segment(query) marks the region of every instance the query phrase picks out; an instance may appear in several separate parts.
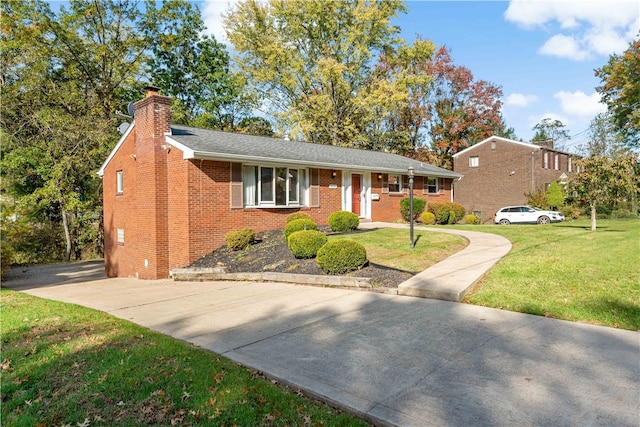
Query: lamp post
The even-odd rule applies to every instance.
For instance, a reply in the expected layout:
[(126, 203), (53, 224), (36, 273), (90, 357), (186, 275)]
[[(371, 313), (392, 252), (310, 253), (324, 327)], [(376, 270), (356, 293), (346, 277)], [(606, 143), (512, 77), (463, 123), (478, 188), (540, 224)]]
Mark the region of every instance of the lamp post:
[(410, 215), (410, 247), (414, 249), (414, 230), (413, 197), (414, 171), (414, 168), (411, 166), (409, 166), (408, 171), (409, 181)]

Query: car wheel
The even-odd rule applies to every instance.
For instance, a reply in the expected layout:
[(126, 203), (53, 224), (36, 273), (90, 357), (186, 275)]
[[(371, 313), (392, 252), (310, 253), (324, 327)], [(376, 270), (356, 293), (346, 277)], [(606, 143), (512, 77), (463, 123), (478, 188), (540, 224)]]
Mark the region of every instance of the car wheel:
[(511, 222), (507, 219), (501, 219), (499, 222), (500, 225), (509, 225), (510, 223)]
[(542, 216), (537, 219), (538, 224), (549, 224), (550, 222), (550, 220), (548, 216)]

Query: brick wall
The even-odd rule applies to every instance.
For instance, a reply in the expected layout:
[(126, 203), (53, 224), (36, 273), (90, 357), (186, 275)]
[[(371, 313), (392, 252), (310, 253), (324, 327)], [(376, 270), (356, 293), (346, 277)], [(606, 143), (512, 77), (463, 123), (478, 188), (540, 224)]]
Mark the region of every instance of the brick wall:
[[(480, 212), (483, 223), (491, 221), (496, 210), (505, 206), (527, 204), (527, 193), (558, 179), (562, 173), (572, 175), (567, 171), (569, 155), (551, 150), (495, 139), (479, 145), (462, 153), (454, 159), (454, 171), (463, 175), (463, 178), (454, 184), (454, 201), (463, 205), (468, 212)], [(469, 167), (469, 157), (478, 156), (478, 167)], [(544, 152), (548, 153), (548, 169), (543, 168)], [(558, 155), (558, 170), (554, 169), (554, 155)]]

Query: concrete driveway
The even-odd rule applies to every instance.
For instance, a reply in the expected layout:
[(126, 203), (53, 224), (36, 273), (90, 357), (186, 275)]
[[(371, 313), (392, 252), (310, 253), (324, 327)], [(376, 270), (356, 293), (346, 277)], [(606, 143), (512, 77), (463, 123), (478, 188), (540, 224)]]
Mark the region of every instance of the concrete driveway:
[(101, 264), (86, 263), (17, 272), (3, 285), (41, 297), (88, 306), (206, 348), (294, 386), (346, 410), (357, 413), (377, 425), (422, 426), (636, 426), (640, 424), (640, 333), (599, 327), (450, 302), (366, 292), (271, 283), (228, 282), (178, 283), (167, 280), (104, 279)]

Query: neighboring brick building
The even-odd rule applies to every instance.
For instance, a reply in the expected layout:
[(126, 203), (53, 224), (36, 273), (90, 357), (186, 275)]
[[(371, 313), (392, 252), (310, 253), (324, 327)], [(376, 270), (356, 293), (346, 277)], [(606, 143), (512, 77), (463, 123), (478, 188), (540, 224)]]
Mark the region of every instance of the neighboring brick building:
[(553, 143), (549, 141), (534, 144), (521, 142), (495, 136), (493, 136), (457, 153), (453, 157), (454, 171), (462, 175), (461, 179), (455, 182), (454, 201), (461, 204), (471, 213), (475, 213), (485, 222), (491, 220), (496, 210), (504, 206), (526, 204), (527, 200), (526, 194), (540, 188), (546, 189), (552, 181), (565, 182), (575, 170), (574, 162), (577, 156), (553, 149)]
[(170, 124), (170, 98), (158, 95), (158, 89), (149, 87), (146, 98), (134, 104), (134, 120), (100, 169), (103, 180), (105, 247), (105, 268), (108, 276), (131, 276), (148, 279), (167, 277), (173, 268), (186, 266), (225, 243), (224, 236), (228, 231), (249, 227), (259, 232), (284, 227), (286, 215), (296, 211), (306, 211), (318, 224), (326, 224), (331, 212), (343, 210), (355, 212), (364, 220), (393, 221), (401, 218), (399, 201), (408, 194), (408, 166), (415, 169), (414, 196), (433, 201), (453, 201), (452, 181), (461, 176), (450, 171), (392, 154), (200, 129)]

